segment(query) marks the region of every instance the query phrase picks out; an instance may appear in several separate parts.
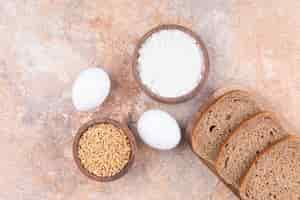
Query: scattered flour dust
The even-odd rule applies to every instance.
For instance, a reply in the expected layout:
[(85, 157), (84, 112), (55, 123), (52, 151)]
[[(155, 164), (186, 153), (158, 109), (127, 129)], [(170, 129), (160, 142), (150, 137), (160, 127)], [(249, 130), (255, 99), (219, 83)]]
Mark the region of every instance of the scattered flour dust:
[(160, 96), (165, 97), (173, 98), (182, 96), (192, 91), (202, 79), (202, 73), (204, 70), (204, 62), (203, 53), (196, 40), (185, 32), (178, 30), (162, 30), (152, 34), (144, 43), (141, 47), (139, 51), (138, 68), (142, 82), (154, 93)]

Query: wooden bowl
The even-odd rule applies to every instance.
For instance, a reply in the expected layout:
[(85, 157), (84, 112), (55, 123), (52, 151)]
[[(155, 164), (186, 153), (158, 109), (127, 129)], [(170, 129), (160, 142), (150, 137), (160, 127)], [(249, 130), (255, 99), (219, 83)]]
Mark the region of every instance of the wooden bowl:
[[(207, 50), (201, 38), (196, 33), (189, 29), (183, 26), (174, 24), (163, 24), (165, 25), (160, 25), (154, 28), (149, 31), (139, 40), (134, 52), (134, 54), (132, 68), (133, 75), (139, 86), (147, 95), (156, 100), (163, 103), (171, 104), (180, 103), (188, 100), (195, 96), (200, 92), (204, 85), (208, 77), (209, 69), (209, 58)], [(182, 31), (190, 36), (195, 39), (200, 49), (202, 50), (204, 59), (204, 70), (202, 74), (203, 76), (201, 80), (195, 88), (188, 93), (184, 95), (176, 97), (164, 97), (157, 94), (151, 91), (142, 81), (139, 74), (138, 65), (139, 51), (145, 41), (154, 33), (161, 31), (162, 30), (178, 30)]]
[[(88, 122), (81, 126), (81, 127), (78, 131), (74, 139), (73, 146), (73, 157), (76, 164), (80, 171), (86, 176), (91, 179), (96, 181), (103, 182), (113, 181), (119, 178), (120, 178), (127, 173), (129, 169), (132, 165), (134, 161), (137, 148), (135, 137), (127, 126), (121, 123), (111, 119), (105, 118), (101, 119), (98, 119), (92, 120)], [(131, 153), (130, 158), (128, 162), (124, 168), (118, 173), (112, 176), (108, 176), (104, 177), (100, 176), (97, 176), (91, 173), (86, 169), (82, 166), (80, 158), (78, 156), (78, 151), (79, 141), (82, 135), (91, 127), (98, 124), (102, 124), (104, 123), (111, 124), (118, 128), (120, 128), (128, 138), (129, 141), (131, 146)]]

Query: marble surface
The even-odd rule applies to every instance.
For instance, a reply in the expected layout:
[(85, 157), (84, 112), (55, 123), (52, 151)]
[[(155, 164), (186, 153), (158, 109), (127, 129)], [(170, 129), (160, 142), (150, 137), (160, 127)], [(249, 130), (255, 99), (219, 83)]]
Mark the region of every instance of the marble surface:
[[(215, 89), (232, 86), (246, 87), (260, 94), (269, 102), (267, 108), (273, 110), (281, 116), (294, 133), (300, 132), (300, 31), (300, 0), (290, 0), (250, 1), (246, 0), (144, 0), (0, 0), (0, 125), (1, 138), (0, 143), (0, 200), (40, 200), (44, 199), (59, 200), (92, 200), (96, 199), (115, 200), (163, 200), (167, 199), (180, 200), (233, 200), (237, 199), (192, 153), (186, 141), (173, 151), (161, 152), (150, 149), (138, 140), (138, 152), (136, 162), (128, 174), (118, 181), (104, 184), (91, 181), (79, 173), (72, 159), (71, 148), (74, 135), (81, 124), (96, 117), (108, 116), (121, 120), (127, 120), (133, 129), (140, 114), (150, 108), (161, 108), (173, 114), (179, 121), (183, 128), (196, 110)], [(189, 102), (178, 105), (163, 105), (152, 100), (139, 90), (131, 75), (130, 64), (135, 44), (141, 35), (154, 26), (164, 23), (178, 23), (191, 28), (202, 37), (208, 49), (211, 62), (211, 72), (207, 83), (202, 93)], [(103, 66), (113, 78), (113, 90), (106, 102), (94, 112), (76, 112), (71, 103), (71, 85), (79, 71), (90, 66)]]

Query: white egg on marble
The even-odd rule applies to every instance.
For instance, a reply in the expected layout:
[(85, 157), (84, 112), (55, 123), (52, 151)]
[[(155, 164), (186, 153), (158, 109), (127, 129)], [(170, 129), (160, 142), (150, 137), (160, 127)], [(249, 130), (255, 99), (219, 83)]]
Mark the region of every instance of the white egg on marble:
[(181, 131), (179, 126), (177, 122), (171, 115), (161, 110), (155, 109), (153, 110), (149, 110), (143, 113), (139, 119), (137, 125), (139, 135), (143, 142), (154, 148), (162, 150), (168, 150), (173, 148), (177, 146), (181, 139)]
[(73, 84), (72, 91), (72, 98), (73, 104), (78, 111), (86, 111), (94, 109), (103, 103), (109, 94), (111, 86), (111, 84), (109, 76), (103, 69), (99, 68), (89, 68), (84, 70), (79, 74), (77, 78)]

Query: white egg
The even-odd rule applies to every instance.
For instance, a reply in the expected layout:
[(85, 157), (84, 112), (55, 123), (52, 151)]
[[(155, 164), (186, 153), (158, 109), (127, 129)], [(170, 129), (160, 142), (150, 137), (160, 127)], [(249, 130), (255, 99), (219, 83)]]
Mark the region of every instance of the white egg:
[(111, 85), (109, 76), (103, 69), (99, 68), (89, 68), (85, 70), (84, 70), (79, 74), (77, 78), (73, 84), (72, 93), (72, 98), (73, 104), (77, 110), (82, 111), (87, 111), (93, 109), (94, 109), (103, 103), (106, 98), (109, 94)]
[(161, 110), (155, 109), (156, 110), (151, 110), (144, 112), (138, 121), (137, 126), (138, 131), (139, 135), (143, 142), (154, 148), (162, 150), (168, 150), (173, 148), (177, 146), (181, 139), (181, 133), (180, 128), (176, 120), (169, 114)]

